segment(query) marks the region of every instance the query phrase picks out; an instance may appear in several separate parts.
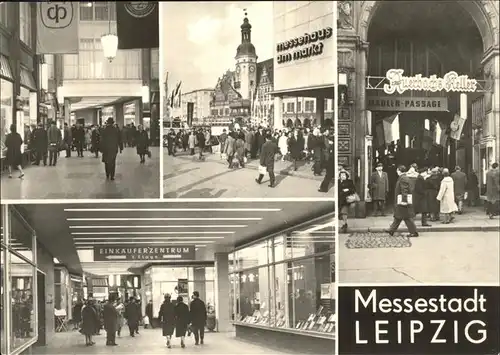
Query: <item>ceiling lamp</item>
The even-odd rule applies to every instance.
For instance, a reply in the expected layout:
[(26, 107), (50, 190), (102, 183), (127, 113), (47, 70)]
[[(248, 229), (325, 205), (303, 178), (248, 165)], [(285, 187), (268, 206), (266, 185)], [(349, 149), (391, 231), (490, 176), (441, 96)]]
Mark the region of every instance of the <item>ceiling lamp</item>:
[[(101, 43), (103, 50), (105, 58), (107, 58), (111, 63), (116, 56), (118, 48), (118, 39), (117, 35), (111, 32), (111, 16), (108, 16), (108, 33), (101, 37)], [(108, 1), (107, 6), (108, 10), (108, 14), (110, 14), (110, 6)]]

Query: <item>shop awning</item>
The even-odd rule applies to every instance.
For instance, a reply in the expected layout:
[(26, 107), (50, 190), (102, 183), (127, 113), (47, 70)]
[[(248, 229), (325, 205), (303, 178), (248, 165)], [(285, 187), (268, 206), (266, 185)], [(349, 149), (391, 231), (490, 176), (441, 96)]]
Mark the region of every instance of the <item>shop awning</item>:
[(2, 55), (0, 55), (0, 76), (4, 77), (6, 79), (14, 81), (13, 76), (13, 75), (9, 61), (9, 60), (6, 56)]
[(326, 98), (334, 98), (334, 86), (333, 82), (332, 84), (321, 85), (308, 87), (286, 89), (269, 92), (272, 96), (283, 97), (304, 97), (317, 98), (321, 97)]
[(20, 76), (20, 82), (21, 86), (23, 86), (32, 91), (37, 91), (37, 89), (35, 81), (32, 72), (26, 69), (21, 67)]

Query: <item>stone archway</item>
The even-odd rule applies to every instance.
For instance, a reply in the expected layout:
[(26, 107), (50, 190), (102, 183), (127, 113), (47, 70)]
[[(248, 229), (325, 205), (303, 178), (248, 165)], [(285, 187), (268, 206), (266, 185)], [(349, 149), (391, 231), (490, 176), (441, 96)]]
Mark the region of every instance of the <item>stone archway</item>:
[[(498, 26), (499, 20), (499, 14), (495, 6), (494, 0), (475, 0), (473, 1), (455, 1), (461, 6), (470, 14), (477, 26), (482, 38), (483, 44), (483, 51), (486, 53), (491, 47), (498, 46), (499, 42)], [(361, 42), (367, 42), (369, 27), (372, 19), (381, 3), (380, 1), (364, 1), (361, 6), (360, 17), (357, 32), (359, 34)]]

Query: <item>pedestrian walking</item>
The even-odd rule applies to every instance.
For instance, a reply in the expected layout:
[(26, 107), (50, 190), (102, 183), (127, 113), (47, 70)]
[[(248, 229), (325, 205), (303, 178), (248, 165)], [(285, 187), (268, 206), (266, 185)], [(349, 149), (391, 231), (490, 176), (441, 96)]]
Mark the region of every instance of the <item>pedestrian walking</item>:
[(20, 173), (19, 178), (24, 178), (24, 173), (22, 167), (22, 156), (21, 147), (23, 144), (23, 140), (17, 130), (16, 126), (13, 123), (10, 127), (10, 133), (6, 136), (5, 140), (6, 158), (6, 162), (8, 166), (9, 174), (9, 178), (12, 178), (12, 170), (16, 168), (18, 169)]
[(166, 338), (167, 342), (166, 344), (168, 348), (171, 348), (171, 338), (174, 332), (176, 324), (176, 318), (175, 307), (171, 300), (170, 294), (166, 294), (164, 297), (164, 301), (160, 308), (158, 317), (162, 327), (162, 335)]
[(495, 162), (491, 165), (491, 169), (487, 172), (486, 177), (486, 187), (487, 209), (487, 213), (490, 218), (491, 219), (499, 215), (500, 211), (500, 177), (499, 164)]
[(204, 334), (207, 318), (207, 310), (204, 302), (200, 299), (198, 291), (193, 291), (193, 300), (190, 305), (190, 318), (193, 332), (195, 340), (195, 345), (204, 344)]
[(141, 311), (134, 297), (131, 297), (130, 300), (129, 304), (126, 306), (125, 311), (125, 317), (127, 320), (128, 325), (130, 334), (131, 337), (135, 337), (135, 334), (139, 332), (138, 331), (139, 323), (141, 319)]
[(92, 339), (93, 335), (94, 335), (99, 322), (99, 318), (94, 307), (92, 305), (92, 300), (87, 300), (86, 304), (82, 308), (81, 314), (82, 316), (82, 322), (80, 332), (85, 336), (86, 346), (90, 346), (95, 344)]
[(116, 346), (116, 334), (118, 327), (118, 313), (115, 307), (113, 297), (112, 299), (111, 295), (103, 307), (103, 318), (104, 328), (106, 332), (106, 346)]
[(183, 301), (183, 297), (178, 295), (177, 302), (175, 309), (175, 331), (176, 337), (181, 339), (181, 347), (185, 349), (185, 338), (188, 327), (190, 323), (190, 315), (189, 308)]
[(116, 165), (116, 159), (118, 152), (122, 153), (123, 147), (122, 137), (119, 129), (114, 126), (114, 120), (110, 117), (106, 122), (106, 127), (102, 130), (100, 146), (102, 154), (102, 161), (105, 166), (106, 179), (113, 180), (115, 179)]
[(272, 136), (268, 133), (265, 138), (266, 140), (261, 149), (260, 156), (259, 177), (255, 180), (260, 185), (264, 176), (266, 172), (268, 173), (270, 178), (270, 182), (269, 187), (274, 188), (275, 186), (275, 176), (274, 172), (275, 156), (278, 152), (278, 148), (276, 144), (272, 140)]

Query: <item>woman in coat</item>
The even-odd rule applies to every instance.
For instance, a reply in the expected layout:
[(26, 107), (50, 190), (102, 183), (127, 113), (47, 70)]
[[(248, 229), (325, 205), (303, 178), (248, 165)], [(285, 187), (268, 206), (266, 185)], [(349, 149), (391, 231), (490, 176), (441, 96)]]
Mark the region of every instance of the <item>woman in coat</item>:
[(164, 297), (164, 301), (160, 308), (159, 314), (158, 318), (162, 326), (162, 334), (167, 340), (167, 347), (171, 349), (171, 338), (173, 334), (174, 330), (176, 326), (176, 318), (175, 307), (172, 303), (170, 294), (166, 294)]
[(440, 221), (440, 202), (436, 199), (440, 188), (441, 183), (441, 179), (440, 175), (439, 168), (436, 167), (431, 170), (431, 174), (425, 181), (425, 186), (426, 196), (428, 207), (429, 212), (431, 216), (431, 221)]
[(234, 132), (230, 132), (227, 137), (225, 141), (225, 145), (224, 148), (223, 153), (226, 154), (227, 160), (229, 164), (229, 169), (231, 166), (232, 160), (235, 154), (235, 145)]
[(23, 145), (23, 141), (21, 137), (17, 132), (16, 126), (13, 123), (10, 127), (10, 133), (6, 136), (5, 140), (6, 156), (6, 163), (8, 166), (9, 174), (9, 178), (12, 178), (12, 170), (17, 167), (20, 173), (19, 178), (23, 178), (24, 174), (23, 170), (21, 166), (22, 162), (22, 157), (21, 146)]
[(189, 308), (183, 301), (182, 295), (177, 298), (177, 303), (174, 310), (175, 318), (175, 329), (176, 337), (181, 339), (181, 347), (185, 349), (185, 337), (188, 327), (190, 323), (190, 315)]
[(244, 168), (245, 166), (245, 140), (244, 142), (245, 137), (243, 132), (240, 132), (237, 137), (236, 141), (235, 142), (235, 154), (239, 162), (241, 167)]
[(443, 179), (442, 179), (439, 192), (436, 198), (440, 203), (440, 212), (443, 216), (445, 220), (441, 223), (448, 224), (453, 221), (454, 218), (452, 214), (458, 210), (457, 206), (455, 202), (454, 183), (451, 177), (448, 169), (443, 169), (442, 176), (443, 174)]
[(121, 334), (121, 330), (125, 323), (124, 312), (125, 314), (125, 307), (120, 298), (118, 298), (115, 304), (115, 308), (117, 312), (117, 335), (120, 336)]
[(145, 163), (145, 156), (148, 154), (149, 150), (149, 138), (147, 132), (144, 130), (143, 125), (139, 125), (135, 140), (137, 153), (140, 157), (140, 163), (143, 164)]
[(413, 202), (416, 215), (417, 214), (421, 213), (421, 226), (432, 226), (427, 223), (429, 212), (429, 206), (426, 193), (426, 179), (428, 178), (427, 169), (428, 168), (424, 168), (419, 171), (420, 173), (416, 181), (413, 196)]
[(80, 332), (85, 335), (86, 346), (94, 345), (96, 343), (92, 341), (92, 336), (96, 333), (96, 329), (99, 325), (99, 318), (96, 312), (94, 307), (91, 305), (91, 301), (87, 301), (87, 303), (82, 308), (81, 314), (82, 318), (82, 323)]
[(188, 146), (190, 151), (190, 155), (195, 155), (196, 139), (196, 137), (194, 131), (191, 131), (188, 137)]
[(339, 214), (342, 221), (342, 225), (340, 229), (340, 233), (346, 233), (348, 228), (347, 220), (350, 207), (356, 202), (352, 201), (348, 197), (356, 194), (356, 190), (353, 181), (349, 177), (348, 172), (344, 170), (339, 173), (338, 189), (339, 209), (340, 209)]
[(288, 154), (288, 144), (289, 138), (286, 132), (282, 132), (278, 140), (278, 145), (280, 152), (281, 156), (282, 156), (281, 160), (284, 161)]
[(305, 143), (304, 138), (301, 132), (297, 129), (296, 129), (289, 139), (289, 142), (290, 156), (294, 164), (294, 171), (298, 171), (298, 161), (299, 161), (303, 158), (303, 154)]

